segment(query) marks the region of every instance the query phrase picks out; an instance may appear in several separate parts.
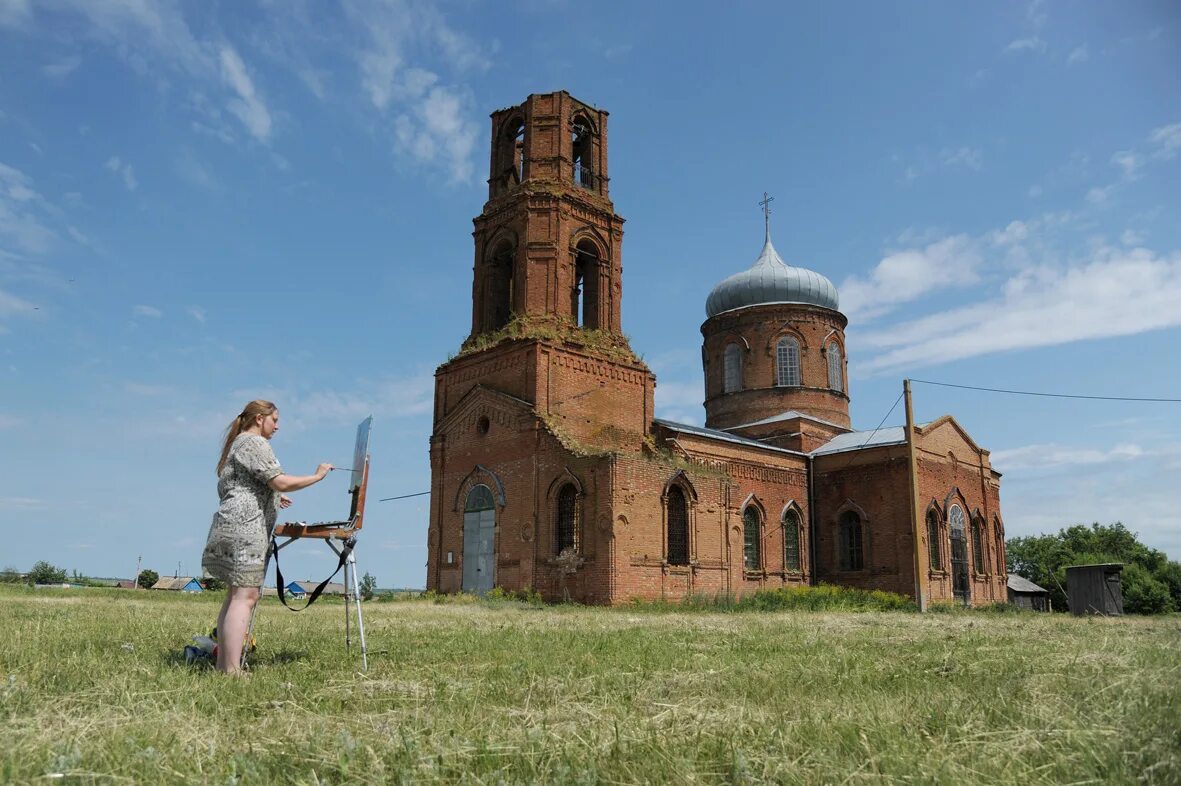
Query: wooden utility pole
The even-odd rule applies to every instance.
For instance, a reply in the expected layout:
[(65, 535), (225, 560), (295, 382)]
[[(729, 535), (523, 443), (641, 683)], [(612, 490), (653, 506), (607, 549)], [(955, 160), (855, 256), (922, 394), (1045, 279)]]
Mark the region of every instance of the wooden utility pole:
[(921, 525), (923, 519), (918, 509), (920, 503), (917, 472), (917, 451), (910, 379), (904, 379), (904, 389), (908, 469), (910, 478), (909, 491), (914, 561), (916, 602), (920, 611), (926, 611), (929, 595), (929, 584), (924, 565), (924, 558), (922, 546), (923, 535)]

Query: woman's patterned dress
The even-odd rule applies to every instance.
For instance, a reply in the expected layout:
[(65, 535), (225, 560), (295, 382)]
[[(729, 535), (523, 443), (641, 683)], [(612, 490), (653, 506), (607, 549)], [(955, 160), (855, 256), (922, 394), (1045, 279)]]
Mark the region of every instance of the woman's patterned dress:
[(260, 586), (263, 580), (268, 542), (276, 522), (280, 495), (268, 486), (268, 482), (283, 472), (268, 440), (259, 435), (241, 434), (234, 441), (218, 479), (219, 508), (213, 517), (202, 559), (202, 567), (210, 575), (233, 586)]

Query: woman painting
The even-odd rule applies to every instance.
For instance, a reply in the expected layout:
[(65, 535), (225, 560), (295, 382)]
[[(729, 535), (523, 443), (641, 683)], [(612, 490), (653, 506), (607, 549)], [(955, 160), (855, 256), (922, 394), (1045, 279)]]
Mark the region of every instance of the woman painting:
[(287, 508), (292, 502), (284, 493), (308, 487), (323, 479), (333, 468), (329, 463), (320, 463), (313, 475), (295, 476), (284, 474), (269, 442), (279, 428), (279, 411), (270, 401), (254, 400), (229, 425), (217, 467), (220, 507), (213, 517), (202, 559), (204, 571), (227, 584), (227, 595), (217, 620), (218, 642), (217, 670), (230, 674), (240, 672), (241, 653), (252, 612), (259, 599), (270, 537), (276, 522), (278, 508)]

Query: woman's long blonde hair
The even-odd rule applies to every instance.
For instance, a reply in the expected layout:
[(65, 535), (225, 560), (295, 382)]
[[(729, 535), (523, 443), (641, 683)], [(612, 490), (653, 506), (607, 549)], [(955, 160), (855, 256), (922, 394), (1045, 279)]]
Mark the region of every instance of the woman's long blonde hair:
[(227, 460), (230, 449), (235, 439), (252, 424), (255, 418), (260, 415), (266, 417), (277, 411), (276, 405), (270, 401), (262, 400), (253, 400), (246, 405), (243, 410), (230, 424), (227, 430), (220, 457), (217, 466), (217, 474), (220, 474)]

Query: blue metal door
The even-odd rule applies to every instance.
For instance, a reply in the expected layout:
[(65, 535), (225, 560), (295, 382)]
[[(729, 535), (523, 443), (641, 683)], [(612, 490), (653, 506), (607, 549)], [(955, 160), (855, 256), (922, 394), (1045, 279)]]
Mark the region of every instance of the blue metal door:
[(478, 485), (469, 492), (464, 517), (464, 532), (462, 566), (463, 575), (462, 590), (483, 595), (495, 586), (495, 508), (491, 492), (486, 486)]

